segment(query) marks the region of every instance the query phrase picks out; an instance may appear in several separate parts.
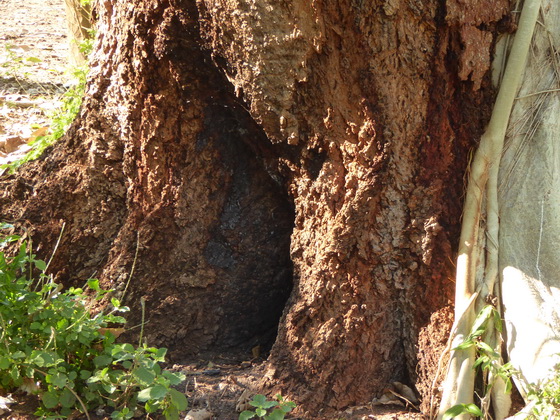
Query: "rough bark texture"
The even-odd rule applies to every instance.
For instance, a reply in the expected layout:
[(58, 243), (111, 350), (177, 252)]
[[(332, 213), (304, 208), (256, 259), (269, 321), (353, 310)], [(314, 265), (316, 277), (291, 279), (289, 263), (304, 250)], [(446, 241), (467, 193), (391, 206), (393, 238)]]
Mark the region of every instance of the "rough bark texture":
[(152, 2), (120, 0), (99, 4), (100, 37), (82, 117), (64, 140), (22, 175), (3, 181), (2, 218), (29, 222), (44, 254), (50, 251), (63, 221), (68, 225), (52, 269), (63, 280), (100, 276), (105, 285), (124, 290), (138, 244), (138, 258), (126, 299), (135, 308), (141, 295), (147, 299), (150, 322), (146, 327), (152, 344), (169, 346), (175, 359), (211, 348), (245, 348), (274, 336), (275, 324), (290, 291), (293, 264), (294, 287), (280, 323), (279, 332), (270, 357), (268, 379), (318, 418), (331, 409), (372, 400), (392, 380), (414, 383), (422, 397), (428, 397), (437, 362), (449, 328), (453, 283), (453, 250), (458, 236), (464, 169), (488, 114), (490, 53), (497, 24), (504, 17), (507, 1), (379, 0), (374, 1), (242, 0), (161, 0)]
[[(125, 301), (136, 308), (142, 295), (147, 299), (149, 342), (170, 347), (175, 358), (189, 356), (212, 346), (241, 346), (248, 350), (259, 341), (273, 338), (277, 322), (291, 288), (291, 264), (289, 258), (289, 240), (294, 216), (288, 200), (242, 140), (266, 144), (267, 139), (241, 108), (229, 102), (226, 85), (198, 45), (197, 13), (193, 3), (127, 3), (104, 3), (99, 12), (99, 48), (91, 70), (91, 81), (81, 118), (64, 141), (20, 177), (4, 182), (5, 190), (2, 201), (2, 218), (29, 222), (34, 228), (34, 240), (42, 245), (43, 254), (49, 253), (64, 221), (67, 227), (51, 270), (62, 280), (80, 283), (90, 276), (98, 276), (106, 286), (124, 290), (138, 245), (137, 265)], [(11, 200), (21, 200), (14, 206), (8, 205)]]
[(479, 91), (489, 68), (493, 34), (488, 29), (505, 15), (507, 2), (481, 2), (477, 4), (401, 1), (370, 2), (246, 1), (203, 1), (203, 35), (218, 65), (222, 68), (272, 142), (292, 145), (298, 160), (281, 159), (291, 179), (289, 190), (296, 205), (296, 220), (291, 249), (297, 283), (272, 354), (270, 375), (311, 405), (326, 401), (336, 408), (368, 400), (392, 380), (411, 380), (426, 397), (436, 364), (431, 351), (442, 348), (444, 334), (437, 335), (429, 321), (430, 314), (441, 311), (433, 323), (445, 321), (450, 299), (452, 246), (448, 239), (456, 237), (460, 211), (463, 172), (469, 151), (480, 134), (485, 109), (474, 109), (485, 102)]

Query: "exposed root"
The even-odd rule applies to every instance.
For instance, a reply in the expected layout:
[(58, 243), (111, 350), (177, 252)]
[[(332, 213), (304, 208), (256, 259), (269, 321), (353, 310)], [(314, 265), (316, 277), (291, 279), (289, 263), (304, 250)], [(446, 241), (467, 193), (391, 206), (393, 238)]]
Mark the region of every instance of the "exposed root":
[[(541, 0), (526, 0), (520, 18), (517, 30), (488, 128), (482, 137), (471, 167), (464, 208), (463, 220), (457, 264), (455, 307), (455, 317), (458, 321), (456, 330), (450, 340), (454, 349), (463, 342), (468, 335), (475, 317), (475, 310), (483, 305), (469, 305), (474, 293), (479, 292), (482, 299), (494, 291), (494, 286), (498, 273), (498, 236), (499, 232), (498, 201), (498, 169), (504, 145), (504, 140), (512, 108), (520, 84), (540, 6)], [(440, 420), (447, 410), (457, 404), (471, 404), (473, 401), (475, 374), (473, 367), (476, 350), (472, 346), (466, 349), (457, 349), (452, 351), (438, 416)], [(484, 242), (486, 243), (486, 253), (484, 259), (484, 275), (477, 285), (476, 273), (479, 266)], [(486, 228), (484, 236), (479, 235), (482, 214), (486, 214)], [(455, 417), (461, 420), (468, 419), (471, 415), (466, 414)]]

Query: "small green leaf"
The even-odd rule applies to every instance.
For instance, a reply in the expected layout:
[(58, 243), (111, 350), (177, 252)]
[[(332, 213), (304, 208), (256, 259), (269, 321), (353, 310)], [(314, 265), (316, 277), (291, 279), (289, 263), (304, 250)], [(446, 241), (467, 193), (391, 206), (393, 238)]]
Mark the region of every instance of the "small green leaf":
[(170, 387), (169, 392), (172, 404), (176, 407), (178, 411), (183, 411), (187, 409), (188, 405), (188, 401), (185, 395), (182, 393)]
[(44, 328), (42, 324), (38, 322), (32, 322), (30, 325), (30, 329), (33, 330), (41, 331)]
[(464, 404), (460, 404), (447, 409), (442, 418), (442, 420), (449, 420), (460, 415), (461, 414), (465, 413), (465, 411)]
[(459, 404), (452, 407), (445, 412), (441, 420), (449, 420), (462, 414), (468, 413), (477, 416), (482, 417), (483, 415), (482, 411), (474, 404)]
[(165, 348), (158, 348), (155, 353), (153, 357), (153, 359), (159, 362), (165, 362), (165, 358), (167, 351), (167, 349)]
[(285, 416), (285, 412), (283, 410), (279, 409), (275, 409), (275, 410), (265, 418), (268, 420), (283, 420)]
[(486, 329), (487, 324), (489, 320), (493, 315), (494, 307), (490, 305), (486, 305), (479, 313), (476, 318), (471, 329), (471, 336), (480, 336)]
[(482, 356), (478, 358), (477, 359), (473, 365), (473, 369), (475, 369), (479, 366), (484, 363), (487, 363), (489, 360), (487, 356)]
[(238, 420), (247, 420), (253, 418), (255, 415), (255, 413), (251, 411), (247, 411), (247, 410), (240, 413), (239, 418)]
[(170, 385), (178, 385), (186, 379), (185, 375), (183, 373), (179, 372), (171, 372), (166, 370), (161, 374), (169, 381)]
[(41, 351), (37, 350), (33, 350), (31, 354), (29, 359), (31, 363), (33, 363), (40, 367), (48, 367), (56, 365), (56, 355), (54, 355), (50, 352)]
[(157, 400), (163, 399), (167, 394), (169, 390), (165, 387), (161, 385), (155, 385), (152, 389), (151, 393), (150, 394), (151, 398)]
[(507, 394), (511, 393), (512, 389), (512, 383), (511, 378), (508, 377), (508, 378), (504, 380), (506, 385), (505, 392)]
[(488, 344), (482, 341), (479, 341), (477, 344), (478, 349), (483, 351), (491, 357), (495, 358), (499, 358), (499, 354), (494, 351)]
[(142, 390), (138, 393), (137, 397), (139, 401), (143, 402), (147, 401), (151, 399), (151, 395), (150, 394), (152, 390), (152, 387), (149, 387)]
[(51, 392), (45, 392), (41, 397), (43, 404), (47, 409), (51, 409), (55, 408), (58, 404), (59, 403), (59, 399), (57, 395), (55, 393)]
[(464, 350), (474, 346), (474, 342), (471, 340), (467, 340), (465, 341), (454, 348), (453, 350)]
[(285, 401), (287, 402), (283, 402), (280, 406), (280, 409), (285, 413), (292, 411), (292, 409), (296, 408), (297, 405), (293, 402), (289, 401)]
[(249, 404), (255, 407), (260, 407), (264, 404), (266, 403), (266, 398), (264, 395), (260, 394), (256, 394), (253, 398), (252, 401), (249, 402)]
[(267, 411), (265, 409), (258, 407), (255, 409), (255, 413), (256, 413), (258, 417), (264, 417), (266, 415)]
[(34, 260), (34, 264), (38, 270), (39, 269), (42, 273), (43, 272), (45, 271), (47, 267), (45, 262), (41, 260)]
[(76, 398), (68, 388), (64, 388), (60, 396), (60, 404), (64, 407), (65, 407), (69, 408), (74, 406), (76, 401)]
[(10, 371), (10, 375), (14, 385), (19, 386), (23, 382), (18, 368), (15, 364), (11, 369)]
[(132, 374), (141, 384), (147, 386), (151, 385), (154, 381), (155, 377), (155, 374), (151, 371), (143, 367), (138, 367), (140, 368), (135, 369)]
[(97, 292), (101, 291), (100, 290), (99, 281), (98, 279), (88, 279), (87, 284), (89, 288)]
[(123, 351), (129, 352), (130, 353), (134, 353), (136, 351), (133, 346), (129, 343), (124, 343), (122, 346)]
[(270, 408), (275, 407), (278, 405), (278, 402), (274, 401), (266, 401), (260, 406), (265, 409), (266, 409)]
[(153, 387), (146, 388), (139, 392), (137, 397), (139, 401), (144, 402), (152, 399), (157, 400), (162, 399), (167, 393), (167, 389), (160, 385), (156, 385)]
[(145, 405), (144, 404), (144, 409), (145, 409), (147, 413), (152, 413), (156, 412), (159, 408), (160, 405), (156, 402), (151, 401), (147, 401)]
[(16, 351), (10, 356), (14, 359), (22, 359), (26, 357), (26, 354), (22, 351)]
[(163, 410), (163, 414), (166, 420), (179, 420), (179, 411), (173, 406), (169, 406)]
[(474, 415), (475, 416), (481, 417), (483, 416), (483, 412), (482, 411), (477, 405), (473, 404), (470, 404), (466, 405), (466, 411), (470, 414)]
[(499, 312), (498, 312), (495, 308), (493, 312), (494, 320), (494, 325), (497, 331), (501, 333), (503, 329), (503, 326), (501, 317)]
[(0, 369), (4, 370), (9, 368), (11, 364), (10, 360), (6, 357), (0, 357)]
[(115, 385), (111, 384), (108, 384), (104, 383), (103, 385), (102, 383), (102, 388), (109, 394), (113, 394), (116, 390), (117, 389)]
[(113, 360), (110, 356), (105, 355), (101, 355), (94, 358), (94, 363), (96, 367), (104, 367), (109, 365)]
[(47, 375), (47, 379), (51, 379), (48, 381), (59, 388), (63, 388), (67, 384), (68, 378), (64, 373), (57, 372), (56, 374), (52, 375)]
[(86, 380), (91, 377), (91, 371), (85, 369), (80, 371), (80, 379), (85, 380)]

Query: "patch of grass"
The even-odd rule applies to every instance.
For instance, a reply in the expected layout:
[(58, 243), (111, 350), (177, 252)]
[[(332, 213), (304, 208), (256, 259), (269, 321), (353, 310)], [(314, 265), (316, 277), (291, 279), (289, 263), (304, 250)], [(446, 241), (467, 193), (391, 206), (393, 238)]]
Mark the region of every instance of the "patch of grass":
[[(180, 412), (187, 408), (186, 396), (172, 387), (184, 382), (185, 376), (162, 369), (161, 364), (165, 361), (166, 349), (116, 342), (116, 327), (125, 323), (122, 314), (129, 310), (118, 299), (110, 298), (111, 291), (101, 289), (97, 280), (90, 278), (84, 288), (70, 288), (64, 291), (46, 272), (47, 264), (34, 256), (30, 246), (17, 235), (5, 235), (0, 241), (0, 386), (9, 393), (18, 389), (37, 394), (42, 404), (36, 414), (48, 419), (65, 418), (76, 411), (86, 414), (97, 407), (110, 407), (112, 419), (126, 420), (132, 418), (141, 408), (147, 413), (161, 412), (167, 420), (178, 420)], [(88, 308), (88, 302), (110, 299), (109, 310), (92, 315)], [(16, 256), (9, 257), (2, 251), (8, 243), (21, 242)], [(0, 228), (13, 228), (6, 224), (0, 224)]]

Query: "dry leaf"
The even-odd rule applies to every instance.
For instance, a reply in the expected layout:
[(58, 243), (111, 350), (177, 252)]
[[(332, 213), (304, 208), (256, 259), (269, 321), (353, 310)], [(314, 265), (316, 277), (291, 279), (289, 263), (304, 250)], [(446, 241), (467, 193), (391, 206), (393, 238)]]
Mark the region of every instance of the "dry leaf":
[(33, 142), (38, 138), (44, 136), (48, 133), (49, 127), (45, 126), (43, 127), (42, 127), (33, 132), (29, 138), (27, 139), (27, 143), (29, 143)]
[(108, 333), (110, 333), (117, 338), (126, 331), (125, 330), (124, 328), (99, 328), (98, 331), (101, 335), (105, 335)]

